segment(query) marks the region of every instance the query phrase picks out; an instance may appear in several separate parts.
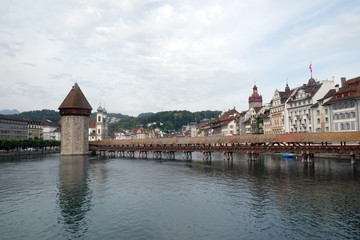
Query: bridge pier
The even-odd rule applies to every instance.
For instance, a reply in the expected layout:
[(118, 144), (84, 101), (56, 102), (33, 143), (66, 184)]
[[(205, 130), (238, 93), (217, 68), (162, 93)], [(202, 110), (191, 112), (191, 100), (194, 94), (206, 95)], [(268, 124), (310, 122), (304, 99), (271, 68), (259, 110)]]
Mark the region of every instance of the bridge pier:
[(223, 153), (224, 157), (224, 162), (226, 160), (231, 161), (229, 160), (233, 161), (233, 152), (225, 152)]
[(135, 152), (133, 151), (127, 151), (127, 157), (130, 158), (134, 158), (135, 156)]
[(188, 161), (192, 160), (192, 152), (188, 151), (183, 151), (183, 160), (188, 160)]
[(147, 159), (147, 151), (140, 151), (139, 154), (139, 158), (143, 159)]
[(253, 151), (247, 153), (248, 159), (248, 160), (253, 161), (257, 161), (259, 157), (259, 153), (257, 153)]
[(162, 152), (160, 151), (154, 151), (153, 154), (153, 158), (156, 159), (162, 159)]
[(125, 156), (125, 151), (118, 151), (118, 156), (124, 158)]
[(203, 161), (211, 161), (212, 158), (211, 153), (212, 152), (203, 152)]
[(356, 159), (356, 157), (354, 153), (352, 152), (350, 153), (351, 159), (351, 163), (352, 165), (356, 165), (357, 164)]
[(314, 163), (315, 160), (314, 153), (310, 153), (307, 151), (306, 153), (302, 152), (302, 162), (309, 163)]
[(166, 153), (165, 151), (166, 159), (170, 160), (174, 160), (175, 158), (175, 152), (173, 151), (167, 151)]

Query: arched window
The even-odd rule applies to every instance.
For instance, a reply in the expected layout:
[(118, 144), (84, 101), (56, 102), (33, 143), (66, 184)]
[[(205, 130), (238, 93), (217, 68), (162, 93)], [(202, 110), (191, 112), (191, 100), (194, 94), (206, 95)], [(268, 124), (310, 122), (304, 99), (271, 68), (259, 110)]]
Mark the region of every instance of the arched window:
[(98, 134), (102, 133), (101, 132), (100, 128), (99, 130), (98, 128)]
[(101, 122), (101, 116), (98, 116), (98, 122)]

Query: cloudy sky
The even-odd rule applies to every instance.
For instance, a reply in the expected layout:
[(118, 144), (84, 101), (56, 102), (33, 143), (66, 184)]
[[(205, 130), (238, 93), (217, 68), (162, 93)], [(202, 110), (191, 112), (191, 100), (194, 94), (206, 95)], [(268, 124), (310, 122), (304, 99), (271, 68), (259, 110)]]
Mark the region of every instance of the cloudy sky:
[(255, 82), (265, 102), (270, 102), (275, 89), (284, 90), (287, 81), (292, 89), (307, 82), (310, 77), (309, 65), (312, 60), (313, 77), (318, 80), (333, 79), (339, 84), (341, 76), (352, 78), (360, 75), (360, 0), (303, 0), (299, 1), (279, 0), (229, 0), (223, 1), (201, 0), (164, 1), (160, 0), (35, 0), (1, 0), (0, 5), (0, 109), (17, 109), (21, 111), (48, 109), (57, 109), (76, 81), (95, 110), (101, 103), (110, 112), (136, 116), (140, 113), (170, 110), (226, 110), (235, 107), (238, 111), (247, 109), (249, 96)]

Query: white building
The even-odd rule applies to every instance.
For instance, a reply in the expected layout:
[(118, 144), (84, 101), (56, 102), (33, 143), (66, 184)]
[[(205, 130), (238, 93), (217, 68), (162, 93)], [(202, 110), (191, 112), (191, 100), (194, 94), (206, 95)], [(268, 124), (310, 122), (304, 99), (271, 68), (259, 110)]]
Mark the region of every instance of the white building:
[(328, 93), (330, 89), (334, 89), (335, 85), (334, 81), (330, 81), (326, 80), (321, 83), (316, 81), (311, 77), (306, 85), (305, 83), (302, 87), (297, 88), (292, 95), (291, 95), (286, 103), (287, 117), (283, 120), (288, 122), (285, 124), (286, 132), (314, 132), (313, 117), (313, 113), (311, 108), (318, 100), (322, 98)]
[(107, 112), (104, 106), (104, 108), (100, 105), (97, 110), (97, 115), (96, 120), (97, 118), (96, 125), (96, 139), (99, 140), (104, 140), (108, 139), (108, 131)]
[(54, 140), (61, 141), (61, 125), (55, 122), (53, 122), (49, 120), (42, 120), (40, 121), (43, 129), (43, 139), (46, 140)]
[(331, 131), (337, 132), (342, 131), (360, 131), (360, 120), (359, 116), (360, 112), (360, 77), (347, 80), (345, 78), (341, 78), (342, 86), (341, 87), (328, 102), (330, 106), (331, 126)]

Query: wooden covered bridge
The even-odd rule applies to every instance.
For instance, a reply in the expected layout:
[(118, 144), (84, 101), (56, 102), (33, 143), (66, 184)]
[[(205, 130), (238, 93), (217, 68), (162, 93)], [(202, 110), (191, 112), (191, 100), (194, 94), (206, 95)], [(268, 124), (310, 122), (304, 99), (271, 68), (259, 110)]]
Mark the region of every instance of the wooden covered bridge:
[(292, 153), (302, 156), (303, 161), (310, 162), (314, 162), (314, 154), (328, 153), (333, 154), (341, 154), (348, 155), (352, 163), (356, 164), (356, 159), (360, 154), (360, 131), (355, 132), (297, 133), (275, 134), (247, 135), (223, 136), (168, 138), (138, 139), (114, 140), (106, 140), (90, 142), (89, 147), (90, 151), (100, 154), (104, 152), (119, 156), (135, 157), (135, 152), (139, 152), (139, 158), (148, 158), (148, 153), (152, 152), (154, 158), (166, 158), (171, 159), (175, 158), (175, 152), (183, 152), (183, 159), (191, 160), (192, 156), (192, 152), (202, 152), (204, 160), (211, 160), (211, 152), (222, 152), (224, 155), (224, 159), (232, 160), (234, 152), (246, 153), (249, 159), (254, 160), (262, 153)]

